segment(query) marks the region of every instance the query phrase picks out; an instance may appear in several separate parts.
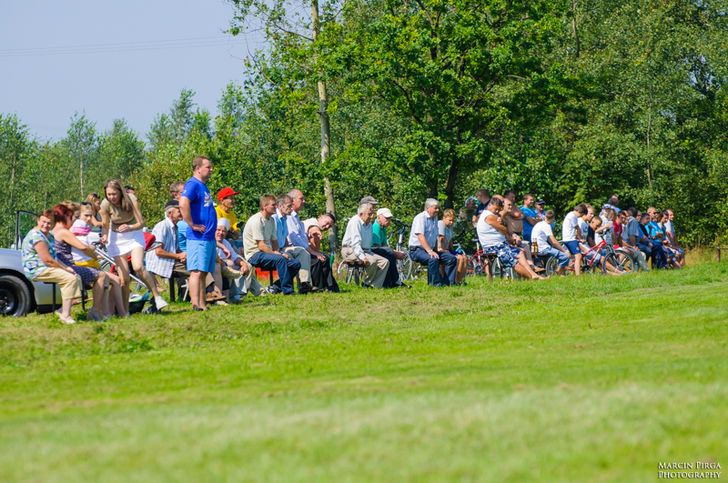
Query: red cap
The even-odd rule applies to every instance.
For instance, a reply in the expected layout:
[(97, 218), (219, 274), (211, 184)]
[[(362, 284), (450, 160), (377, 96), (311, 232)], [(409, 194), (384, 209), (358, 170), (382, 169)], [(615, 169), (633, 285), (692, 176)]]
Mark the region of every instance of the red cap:
[(228, 187), (224, 187), (217, 193), (217, 197), (218, 201), (221, 201), (227, 197), (239, 194), (239, 192), (234, 191), (232, 188)]

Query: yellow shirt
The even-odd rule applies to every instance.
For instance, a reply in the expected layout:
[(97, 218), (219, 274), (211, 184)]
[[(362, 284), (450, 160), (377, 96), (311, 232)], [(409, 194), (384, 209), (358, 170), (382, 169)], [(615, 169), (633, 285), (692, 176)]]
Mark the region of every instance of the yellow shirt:
[(233, 211), (227, 212), (223, 209), (221, 205), (215, 206), (215, 208), (218, 219), (223, 218), (228, 220), (233, 231), (239, 231), (238, 226), (238, 221), (236, 216)]

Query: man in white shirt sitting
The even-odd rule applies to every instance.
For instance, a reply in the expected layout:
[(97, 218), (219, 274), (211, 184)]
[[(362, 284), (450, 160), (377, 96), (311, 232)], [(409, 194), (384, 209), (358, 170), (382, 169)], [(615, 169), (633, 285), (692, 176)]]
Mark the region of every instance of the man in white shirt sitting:
[(358, 261), (365, 267), (365, 284), (378, 288), (382, 288), (386, 276), (389, 263), (388, 259), (372, 253), (372, 223), (374, 219), (373, 205), (365, 203), (360, 205), (355, 216), (349, 220), (342, 242), (342, 248), (341, 253), (344, 260), (348, 262)]
[[(456, 284), (457, 268), (457, 257), (448, 251), (437, 252), (437, 245), (439, 233), (438, 226), (438, 217), (439, 203), (436, 199), (430, 198), (425, 201), (424, 211), (415, 216), (413, 220), (408, 241), (410, 258), (414, 261), (427, 265), (428, 269), (428, 284), (434, 286), (444, 286)], [(440, 274), (440, 265), (444, 265), (444, 278)]]
[(506, 267), (513, 267), (516, 272), (523, 277), (533, 279), (544, 279), (530, 267), (522, 250), (508, 243), (509, 231), (502, 221), (502, 217), (505, 213), (503, 198), (493, 196), (486, 209), (481, 214), (476, 225), (476, 229), (481, 246), (486, 254), (491, 253), (497, 255), (502, 265)]
[(552, 210), (545, 211), (545, 219), (535, 224), (531, 234), (531, 238), (537, 245), (539, 257), (544, 257), (551, 256), (556, 257), (559, 265), (556, 273), (561, 274), (566, 268), (570, 262), (569, 251), (560, 244), (553, 234), (551, 225), (554, 221), (555, 215)]

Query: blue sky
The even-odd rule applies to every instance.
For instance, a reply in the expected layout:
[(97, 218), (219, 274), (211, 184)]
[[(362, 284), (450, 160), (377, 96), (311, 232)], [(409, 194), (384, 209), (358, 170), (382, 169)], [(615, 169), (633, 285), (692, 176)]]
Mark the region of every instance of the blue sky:
[(236, 38), (223, 33), (232, 18), (232, 7), (222, 0), (69, 0), (57, 2), (33, 0), (0, 0), (0, 113), (16, 113), (39, 139), (58, 139), (64, 136), (73, 112), (83, 113), (102, 130), (109, 129), (116, 118), (124, 118), (130, 126), (146, 139), (146, 133), (155, 116), (166, 111), (182, 89), (194, 89), (197, 105), (214, 112), (221, 92), (228, 81), (240, 82), (244, 77), (243, 61), (248, 52), (263, 47), (261, 35), (249, 34)]

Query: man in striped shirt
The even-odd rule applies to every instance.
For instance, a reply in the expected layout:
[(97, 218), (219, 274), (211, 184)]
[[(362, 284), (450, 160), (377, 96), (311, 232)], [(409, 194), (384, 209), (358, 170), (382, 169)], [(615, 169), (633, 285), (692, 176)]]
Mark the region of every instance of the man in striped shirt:
[(184, 267), (186, 260), (186, 252), (177, 252), (177, 222), (182, 219), (178, 200), (169, 200), (165, 206), (165, 218), (155, 225), (152, 232), (157, 242), (162, 244), (155, 250), (147, 253), (145, 261), (147, 270), (152, 273), (168, 279), (172, 277), (175, 270), (175, 265), (178, 261), (180, 267)]

